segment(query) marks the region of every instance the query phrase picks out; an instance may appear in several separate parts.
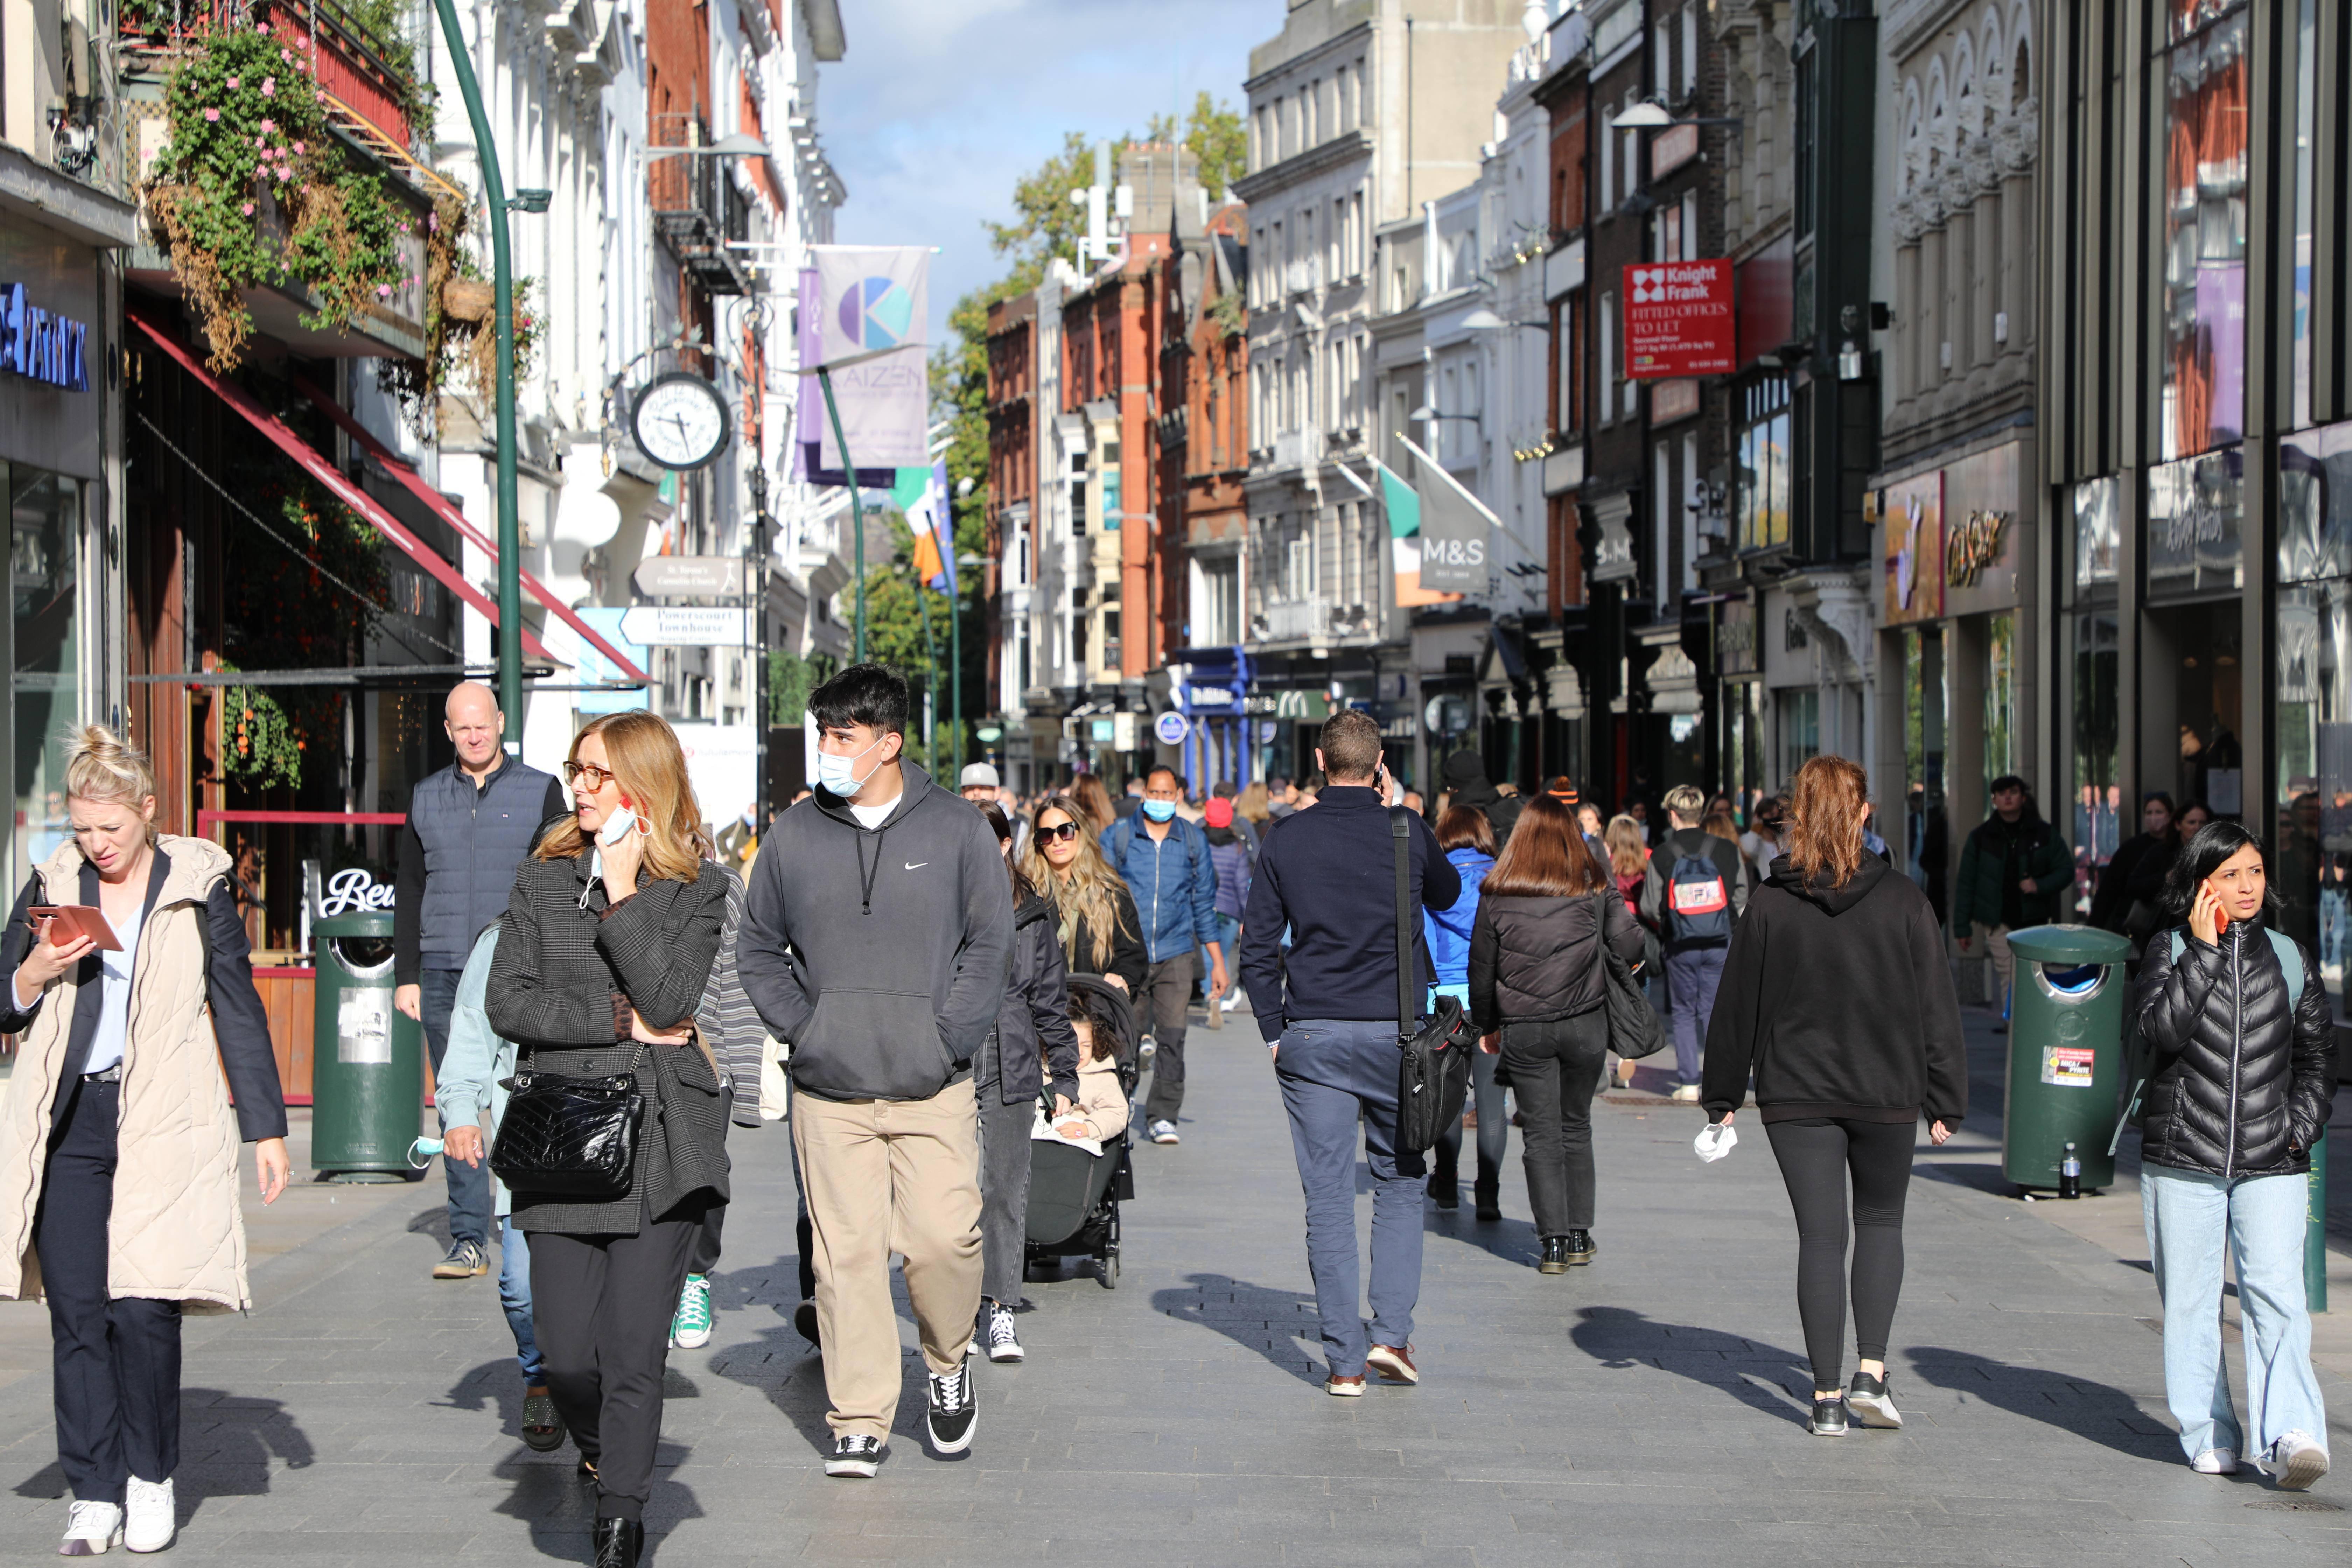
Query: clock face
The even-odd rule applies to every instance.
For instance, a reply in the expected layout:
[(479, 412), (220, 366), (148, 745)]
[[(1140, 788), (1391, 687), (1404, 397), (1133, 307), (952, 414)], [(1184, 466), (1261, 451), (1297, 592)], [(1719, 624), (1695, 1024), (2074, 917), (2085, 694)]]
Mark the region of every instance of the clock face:
[(731, 435), (727, 407), (713, 385), (700, 378), (685, 373), (674, 373), (656, 379), (638, 396), (631, 419), (636, 443), (651, 460), (670, 469), (691, 470), (707, 465), (725, 447)]

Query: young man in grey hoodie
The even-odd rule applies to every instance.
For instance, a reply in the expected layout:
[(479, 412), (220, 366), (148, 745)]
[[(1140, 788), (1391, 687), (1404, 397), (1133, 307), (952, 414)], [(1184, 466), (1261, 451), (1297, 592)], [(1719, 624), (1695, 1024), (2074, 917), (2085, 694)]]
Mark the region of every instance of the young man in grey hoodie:
[(889, 1253), (899, 1250), (928, 1373), (930, 1439), (940, 1453), (961, 1453), (971, 1446), (977, 1417), (966, 1361), (982, 1284), (977, 1113), (971, 1065), (996, 1018), (1007, 983), (1013, 906), (995, 837), (979, 813), (902, 756), (908, 704), (907, 682), (888, 667), (865, 663), (846, 669), (811, 693), (808, 714), (820, 731), (816, 791), (777, 818), (754, 868), (739, 950), (740, 978), (771, 1032), (790, 1045), (793, 1133), (813, 1228), (816, 1314), (835, 1440), (826, 1474), (866, 1478), (876, 1474), (898, 1399), (900, 1353), (888, 1277)]

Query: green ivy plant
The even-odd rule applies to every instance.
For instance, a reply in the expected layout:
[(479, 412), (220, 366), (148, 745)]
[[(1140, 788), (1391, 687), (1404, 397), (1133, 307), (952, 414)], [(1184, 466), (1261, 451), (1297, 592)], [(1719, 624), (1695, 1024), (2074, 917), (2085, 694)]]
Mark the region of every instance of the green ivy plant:
[(214, 28), (174, 72), (165, 90), (170, 138), (146, 190), (150, 207), (169, 246), (173, 272), (205, 333), (213, 369), (234, 370), (254, 327), (242, 291), (297, 279), (309, 288), (318, 305), (301, 319), (311, 331), (347, 328), (413, 279), (405, 276), (399, 241), (415, 229), (410, 217), (385, 195), (382, 177), (357, 169), (331, 133), (308, 53), (257, 26)]
[[(277, 786), (299, 787), (306, 744), (292, 718), (264, 688), (226, 686), (222, 691), (221, 734), (221, 768), (226, 781), (257, 790)], [(236, 667), (224, 663), (221, 668), (234, 672)]]

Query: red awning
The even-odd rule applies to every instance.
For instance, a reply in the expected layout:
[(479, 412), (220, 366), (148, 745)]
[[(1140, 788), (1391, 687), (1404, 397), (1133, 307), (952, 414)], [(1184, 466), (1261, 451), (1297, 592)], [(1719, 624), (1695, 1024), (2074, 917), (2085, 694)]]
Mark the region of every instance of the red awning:
[[(425, 482), (413, 467), (370, 434), (352, 416), (302, 376), (296, 375), (293, 384), (415, 496), (471, 543), (487, 553), (495, 570), (499, 557), (496, 544), (441, 493)], [(625, 657), (529, 571), (519, 572), (522, 587), (614, 663), (626, 679), (650, 681), (652, 678)]]
[[(253, 402), (242, 390), (212, 374), (190, 349), (168, 329), (148, 319), (126, 301), (125, 318), (308, 472), (339, 500), (357, 512), (422, 568), (486, 617), (494, 629), (499, 623), (497, 605), (403, 525), (385, 508), (353, 483), (289, 426)], [(529, 655), (545, 660), (552, 657), (528, 626), (521, 629), (522, 645)]]

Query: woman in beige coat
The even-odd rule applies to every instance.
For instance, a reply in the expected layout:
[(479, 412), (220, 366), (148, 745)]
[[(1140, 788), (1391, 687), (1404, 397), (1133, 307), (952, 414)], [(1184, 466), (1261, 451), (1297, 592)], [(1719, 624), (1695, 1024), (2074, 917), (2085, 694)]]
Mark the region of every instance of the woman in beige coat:
[[(100, 1555), (119, 1540), (139, 1552), (168, 1547), (175, 1531), (181, 1315), (248, 1307), (236, 1149), (250, 1141), (264, 1202), (274, 1201), (288, 1179), (283, 1098), (224, 850), (208, 841), (154, 834), (155, 782), (144, 758), (100, 727), (88, 727), (73, 747), (65, 771), (73, 837), (33, 873), (0, 936), (0, 1031), (18, 1036), (18, 1055), (0, 1107), (0, 1298), (47, 1298), (53, 1327), (55, 1408), (60, 1464), (74, 1495), (61, 1555)], [(119, 946), (111, 951), (36, 911), (70, 905), (97, 907)]]

